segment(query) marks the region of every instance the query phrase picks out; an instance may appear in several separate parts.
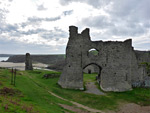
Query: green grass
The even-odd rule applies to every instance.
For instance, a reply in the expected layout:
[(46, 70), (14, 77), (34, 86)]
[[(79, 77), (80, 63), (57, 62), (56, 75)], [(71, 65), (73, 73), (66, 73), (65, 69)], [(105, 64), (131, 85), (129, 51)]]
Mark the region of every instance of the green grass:
[(96, 80), (96, 76), (99, 74), (94, 73), (92, 74), (84, 74), (84, 82), (95, 82)]
[[(0, 95), (0, 106), (2, 106), (0, 110), (0, 113), (11, 112), (16, 111), (16, 113), (25, 112), (32, 107), (32, 112), (30, 113), (34, 112), (39, 113), (37, 112), (44, 113), (61, 113), (67, 110), (65, 110), (58, 105), (58, 103), (70, 105), (73, 105), (65, 101), (59, 99), (51, 95), (42, 87), (40, 87), (33, 82), (34, 81), (27, 76), (30, 75), (30, 72), (18, 72), (17, 75), (16, 83), (16, 87), (10, 85), (10, 79), (11, 75), (9, 71), (7, 70), (1, 70), (0, 73), (1, 71), (0, 77), (4, 79), (0, 79), (3, 85), (1, 85), (1, 90), (3, 86), (15, 89), (17, 89), (22, 92), (21, 95), (22, 96), (13, 95), (15, 96), (4, 95)], [(9, 101), (11, 101), (10, 99), (11, 99), (15, 101), (18, 104), (13, 104)], [(38, 73), (33, 71), (34, 74), (39, 74), (40, 72)], [(17, 100), (17, 99), (19, 99), (19, 104)], [(2, 77), (5, 75), (5, 78)], [(7, 108), (8, 105), (8, 110)], [(11, 98), (9, 99), (7, 98)]]
[[(117, 109), (119, 103), (124, 102), (130, 102), (142, 105), (150, 105), (150, 89), (142, 88), (136, 88), (131, 91), (124, 92), (118, 93), (112, 92), (108, 92), (103, 96), (85, 93), (82, 91), (76, 90), (62, 89), (57, 83), (57, 82), (59, 78), (58, 76), (54, 77), (48, 79), (42, 78), (44, 74), (52, 74), (50, 73), (62, 74), (59, 72), (54, 72), (41, 70), (27, 71), (17, 71), (16, 87), (10, 85), (10, 80), (11, 74), (8, 70), (2, 69), (0, 69), (0, 83), (3, 85), (0, 85), (0, 89), (2, 89), (5, 85), (5, 87), (9, 87), (14, 89), (18, 89), (22, 93), (20, 95), (16, 95), (12, 97), (8, 95), (8, 97), (13, 99), (14, 101), (18, 102), (17, 99), (21, 100), (19, 102), (20, 106), (18, 106), (12, 105), (9, 99), (5, 101), (5, 97), (0, 95), (0, 106), (4, 106), (0, 109), (0, 113), (6, 112), (7, 102), (9, 105), (8, 107), (10, 111), (17, 110), (22, 112), (23, 113), (25, 112), (25, 107), (23, 108), (24, 105), (28, 109), (32, 107), (33, 111), (38, 111), (41, 113), (61, 113), (68, 110), (66, 110), (62, 108), (58, 105), (59, 103), (63, 104), (72, 105), (71, 103), (64, 101), (49, 94), (47, 91), (48, 90), (66, 99), (74, 101), (89, 107), (102, 110), (113, 110)], [(84, 74), (84, 82), (92, 81), (93, 83), (95, 80), (96, 74)]]

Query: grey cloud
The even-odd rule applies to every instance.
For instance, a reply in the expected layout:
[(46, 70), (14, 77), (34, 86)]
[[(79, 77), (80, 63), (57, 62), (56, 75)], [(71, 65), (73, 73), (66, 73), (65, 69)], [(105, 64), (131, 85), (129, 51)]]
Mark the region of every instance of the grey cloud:
[(95, 32), (97, 33), (91, 33), (90, 37), (91, 35), (91, 40), (94, 41), (102, 40), (105, 41), (110, 40), (110, 38), (111, 38), (109, 34), (106, 33), (104, 34), (100, 32)]
[(18, 27), (15, 23), (14, 25), (9, 24), (5, 24), (5, 26), (3, 26), (3, 30), (9, 32), (13, 31), (17, 31)]
[[(69, 5), (69, 3), (76, 2), (86, 3), (87, 4), (93, 6), (95, 8), (104, 8), (106, 12), (107, 11), (110, 15), (115, 17), (124, 18), (128, 16), (132, 16), (132, 19), (134, 16), (136, 20), (143, 18), (148, 19), (150, 19), (149, 10), (150, 12), (150, 0), (59, 0), (60, 4), (65, 5)], [(106, 8), (104, 7), (109, 5), (111, 4), (112, 7)]]
[(59, 17), (49, 18), (45, 18), (33, 17), (29, 17), (27, 21), (20, 24), (23, 29), (25, 27), (29, 25), (35, 26), (33, 25), (37, 26), (41, 24), (40, 23), (43, 21), (48, 21), (48, 22), (60, 20), (61, 18), (61, 16), (57, 16)]
[(22, 28), (23, 28), (29, 25), (34, 25), (32, 26), (37, 25), (35, 26), (39, 25), (42, 21), (47, 21), (48, 22), (60, 20), (63, 15), (67, 16), (72, 14), (73, 12), (73, 10), (69, 10), (62, 12), (63, 13), (59, 16), (50, 18), (45, 18), (33, 17), (29, 17), (27, 21), (20, 24)]
[[(48, 45), (44, 45), (44, 44), (39, 46), (39, 45), (34, 44), (18, 43), (17, 41), (13, 40), (8, 40), (8, 41), (0, 39), (0, 53), (5, 53), (12, 54), (16, 53), (14, 54), (25, 54), (27, 52), (34, 54), (55, 54), (53, 53), (57, 54), (64, 53), (65, 51), (65, 46), (59, 46), (55, 47)], [(58, 51), (55, 50), (58, 49)]]
[(67, 10), (69, 11), (64, 11), (63, 13), (65, 16), (70, 15), (73, 13), (73, 10)]
[(111, 27), (109, 26), (113, 26), (113, 24), (107, 17), (103, 16), (99, 15), (101, 16), (89, 17), (90, 18), (85, 18), (80, 22), (84, 25), (85, 25), (89, 27), (93, 27), (101, 29)]
[[(19, 38), (25, 35), (27, 36), (28, 35), (38, 34), (42, 37), (46, 39), (52, 39), (59, 40), (59, 38), (65, 38), (67, 37), (67, 33), (64, 31), (56, 27), (55, 26), (54, 30), (49, 30), (43, 29), (37, 28), (39, 29), (31, 29), (27, 31), (21, 31), (17, 29), (19, 29), (19, 25), (8, 25), (10, 24), (6, 25), (5, 23), (5, 27), (3, 26), (1, 27), (0, 25), (0, 33), (2, 32), (9, 33), (7, 34), (11, 37), (17, 37)], [(6, 38), (8, 38), (7, 36)]]
[(0, 35), (2, 32), (6, 32), (11, 30), (16, 29), (15, 26), (13, 26), (9, 24), (8, 24), (5, 22), (6, 16), (6, 15), (8, 12), (8, 10), (4, 8), (2, 8), (4, 9), (0, 8)]
[[(117, 1), (119, 0), (114, 0), (108, 3), (114, 2), (111, 5), (111, 7), (104, 9), (105, 12), (109, 14), (109, 18), (100, 15), (98, 16), (86, 18), (81, 21), (81, 24), (85, 26), (92, 27), (100, 29), (106, 29), (106, 31), (105, 33), (110, 35), (110, 37), (114, 35), (119, 36), (129, 36), (136, 37), (140, 36), (144, 34), (147, 34), (149, 29), (150, 29), (150, 17), (149, 13), (150, 9), (150, 1), (148, 0), (123, 0)], [(109, 1), (104, 2), (106, 1), (103, 0), (104, 4)], [(98, 4), (101, 2), (97, 1), (97, 5)], [(89, 3), (91, 2), (86, 2)]]
[[(78, 21), (78, 26), (79, 28), (87, 26), (91, 28), (95, 28), (97, 30), (106, 29), (105, 33), (100, 33), (102, 32), (96, 33), (91, 33), (91, 37), (95, 38), (93, 39), (111, 40), (113, 35), (120, 37), (138, 37), (148, 33), (150, 29), (150, 13), (149, 15), (150, 7), (150, 0), (111, 0), (111, 3), (110, 0), (60, 0), (61, 5), (69, 5), (69, 3), (75, 2), (79, 2), (88, 4), (94, 7), (95, 8), (103, 8), (104, 11), (109, 14), (109, 19), (107, 16), (103, 16), (101, 15), (82, 19), (79, 23)], [(40, 35), (41, 37), (47, 40), (51, 40), (51, 39), (55, 40), (59, 40), (60, 38), (64, 38), (68, 37), (68, 31), (67, 33), (64, 31), (58, 28), (57, 27), (52, 30), (40, 29), (40, 23), (44, 21), (50, 22), (53, 21), (61, 20), (62, 15), (63, 16), (70, 16), (73, 12), (73, 10), (68, 10), (63, 12), (60, 16), (52, 18), (47, 18), (31, 17), (25, 22), (17, 24), (11, 25), (12, 24), (7, 24), (5, 15), (9, 12), (5, 9), (0, 8), (0, 37), (2, 32), (9, 34), (5, 36), (2, 36), (8, 38), (12, 36), (20, 38), (25, 35), (29, 35), (36, 34)], [(30, 25), (35, 26), (39, 26), (39, 28), (26, 31), (20, 31), (19, 28), (23, 29), (27, 26), (29, 26)], [(44, 6), (40, 5), (36, 8), (40, 11), (46, 10)], [(108, 8), (104, 7), (108, 5), (112, 6)], [(145, 47), (150, 48), (149, 44), (145, 44), (148, 45)], [(140, 48), (145, 45), (139, 45), (139, 49)], [(35, 43), (35, 45), (35, 50), (37, 47)], [(24, 48), (27, 45), (25, 44)], [(9, 0), (10, 2), (13, 0)], [(112, 3), (111, 5), (109, 4)], [(32, 47), (28, 48), (29, 49)]]
[(12, 2), (14, 0), (9, 0), (7, 1)]
[(47, 7), (46, 9), (42, 3), (41, 5), (39, 5), (37, 6), (37, 10), (41, 11), (46, 10), (47, 10)]
[(149, 10), (150, 12), (150, 1), (148, 0), (123, 0), (117, 1), (119, 0), (114, 0), (113, 3), (112, 8), (107, 10), (111, 16), (118, 18), (119, 16), (119, 18), (131, 20), (131, 19), (135, 21), (142, 21), (146, 19), (146, 20), (149, 19), (150, 19)]
[(2, 9), (0, 8), (0, 22), (5, 21), (3, 20), (7, 17), (5, 16), (8, 12), (8, 10), (4, 9)]
[(150, 29), (150, 20), (149, 22), (143, 23), (143, 26), (146, 28)]
[(139, 27), (141, 28), (133, 28), (125, 27), (121, 26), (123, 27), (116, 27), (118, 28), (114, 27), (113, 28), (109, 30), (110, 35), (123, 36), (130, 36), (128, 37), (133, 36), (139, 36), (145, 33), (146, 32), (143, 28)]
[[(27, 52), (36, 53), (63, 53), (65, 51), (65, 47), (63, 46), (58, 46), (54, 47), (50, 45), (44, 45), (46, 44), (40, 45), (40, 46), (35, 43), (31, 44), (23, 43), (21, 41), (21, 43), (16, 40), (7, 40), (8, 38), (12, 36), (13, 37), (17, 37), (18, 39), (22, 37), (21, 36), (25, 35), (25, 36), (34, 34), (38, 34), (42, 37), (46, 39), (48, 41), (52, 40), (56, 40), (56, 41), (60, 39), (61, 38), (65, 38), (67, 33), (64, 31), (56, 27), (55, 29), (54, 27), (54, 30), (39, 29), (31, 30), (25, 31), (27, 32), (16, 30), (15, 32), (12, 30), (8, 30), (11, 32), (8, 32), (8, 36), (2, 36), (2, 39), (1, 37), (0, 39), (0, 52), (9, 53), (20, 53), (18, 54)], [(13, 29), (14, 29), (13, 25), (11, 26), (7, 27)], [(0, 38), (1, 36), (1, 35), (0, 33)], [(55, 50), (58, 49), (58, 51)], [(43, 51), (40, 51), (41, 50)]]
[(54, 39), (58, 40), (60, 38), (66, 38), (67, 37), (67, 33), (64, 31), (60, 29), (55, 27), (54, 30), (50, 30), (42, 29), (39, 28), (34, 30), (29, 30), (25, 32), (26, 31), (21, 31), (16, 34), (18, 35), (19, 33), (20, 37), (22, 35), (29, 35), (38, 34), (42, 37), (46, 39)]
[(133, 43), (134, 46), (137, 50), (141, 49), (139, 50), (149, 50), (150, 52), (150, 43), (143, 43), (145, 44), (141, 43), (137, 44), (138, 43)]
[[(114, 1), (108, 0), (67, 0), (60, 0), (60, 3), (63, 5), (69, 5), (69, 3), (76, 2), (78, 2), (85, 3), (94, 7), (95, 8), (103, 8), (104, 11), (110, 15), (110, 17), (108, 18), (104, 16), (98, 15), (100, 16), (91, 17), (82, 19), (82, 20), (80, 23), (80, 25), (84, 26), (93, 27), (97, 29), (107, 29), (106, 33), (109, 34), (110, 34), (110, 36), (114, 35), (119, 36), (139, 36), (147, 33), (150, 28), (150, 13), (149, 15), (150, 7), (150, 0), (112, 0)], [(105, 6), (109, 6), (109, 8), (104, 8)]]
[[(3, 9), (0, 9), (0, 25), (1, 23), (0, 30), (0, 37), (7, 38), (12, 37), (16, 37), (20, 38), (25, 35), (29, 35), (38, 34), (42, 37), (46, 39), (54, 39), (58, 40), (59, 38), (63, 38), (67, 35), (66, 34), (63, 30), (56, 28), (53, 29), (55, 30), (49, 30), (43, 29), (37, 28), (39, 29), (31, 29), (27, 31), (18, 30), (21, 28), (23, 29), (27, 26), (32, 25), (33, 27), (36, 26), (40, 26), (40, 24), (42, 21), (46, 21), (48, 22), (60, 20), (62, 15), (65, 14), (65, 16), (71, 14), (72, 12), (72, 10), (67, 11), (63, 12), (61, 16), (56, 17), (52, 18), (43, 18), (33, 17), (27, 18), (29, 19), (25, 22), (12, 25), (11, 24), (7, 24), (5, 21), (5, 13), (7, 13), (7, 11)], [(7, 33), (7, 36), (1, 35), (1, 33)]]
[(4, 23), (6, 24), (1, 24), (0, 29), (0, 35), (2, 33), (6, 33), (10, 34), (15, 32), (16, 34), (18, 31), (18, 27), (15, 23), (14, 25), (8, 24)]
[(60, 39), (61, 38), (66, 38), (67, 37), (67, 33), (64, 31), (56, 27), (55, 26), (54, 30), (50, 30), (41, 34), (41, 38), (42, 37), (46, 39), (55, 39), (56, 41)]
[(23, 29), (24, 28), (29, 25), (35, 26), (34, 25), (38, 26), (40, 23), (35, 21), (36, 22), (28, 21), (26, 22), (20, 23), (20, 25)]
[(108, 13), (109, 13), (113, 21), (112, 21), (116, 26), (116, 28), (110, 28), (109, 30), (113, 35), (126, 36), (139, 36), (143, 34), (146, 34), (150, 28), (150, 17), (149, 13), (150, 9), (150, 1), (148, 0), (129, 0), (125, 0), (117, 1), (119, 0), (114, 0), (114, 2), (112, 6), (112, 9), (109, 9)]
[(38, 34), (39, 32), (39, 34), (44, 32), (48, 32), (48, 30), (37, 28), (39, 29), (33, 29), (35, 30), (31, 29), (33, 30), (23, 31), (18, 32), (23, 35), (29, 35)]
[(28, 18), (28, 21), (31, 22), (35, 22), (48, 21), (56, 21), (61, 19), (61, 17), (59, 15), (58, 17), (50, 18), (44, 18), (32, 17)]
[(111, 0), (59, 0), (60, 4), (63, 5), (68, 5), (70, 3), (74, 2), (78, 2), (85, 3), (94, 7), (94, 8), (98, 8), (103, 7), (103, 6), (108, 4), (110, 1)]

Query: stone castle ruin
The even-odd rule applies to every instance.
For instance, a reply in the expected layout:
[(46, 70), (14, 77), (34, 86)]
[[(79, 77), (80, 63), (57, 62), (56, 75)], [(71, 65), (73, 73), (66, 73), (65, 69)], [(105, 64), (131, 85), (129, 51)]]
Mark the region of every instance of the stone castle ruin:
[[(78, 28), (74, 26), (70, 26), (69, 29), (69, 39), (66, 50), (66, 64), (58, 82), (59, 85), (64, 88), (77, 89), (83, 90), (83, 71), (87, 66), (94, 65), (99, 69), (99, 74), (98, 72), (97, 80), (99, 81), (101, 89), (105, 91), (126, 91), (138, 86), (150, 87), (150, 81), (148, 75), (148, 71), (145, 65), (141, 65), (142, 62), (150, 62), (150, 51), (135, 51), (133, 47), (132, 46), (132, 40), (130, 39), (123, 41), (125, 42), (117, 41), (105, 41), (107, 42), (99, 41), (91, 41), (91, 39), (89, 33), (89, 29), (87, 28), (81, 32), (81, 34), (78, 33)], [(98, 53), (96, 54), (91, 54), (90, 51), (94, 50)]]

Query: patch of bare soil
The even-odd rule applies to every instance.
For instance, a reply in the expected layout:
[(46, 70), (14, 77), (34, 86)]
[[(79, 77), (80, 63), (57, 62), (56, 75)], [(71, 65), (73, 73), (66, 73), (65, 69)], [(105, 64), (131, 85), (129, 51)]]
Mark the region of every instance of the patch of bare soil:
[(22, 93), (18, 90), (6, 87), (2, 87), (4, 88), (0, 89), (0, 95), (7, 95), (12, 96), (17, 94), (18, 95)]
[(150, 113), (150, 106), (141, 106), (133, 103), (129, 103), (127, 104), (126, 104), (121, 107), (120, 108), (118, 112), (115, 113)]
[(2, 86), (3, 85), (1, 81), (0, 82), (0, 86)]
[(90, 112), (80, 109), (76, 107), (63, 104), (58, 104), (65, 109), (72, 111), (76, 113), (90, 113)]

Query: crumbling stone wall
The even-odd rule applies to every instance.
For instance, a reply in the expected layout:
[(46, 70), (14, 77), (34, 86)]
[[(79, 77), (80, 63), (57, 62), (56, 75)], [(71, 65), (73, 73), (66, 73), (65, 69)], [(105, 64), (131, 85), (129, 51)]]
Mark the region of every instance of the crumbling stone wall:
[[(122, 91), (131, 90), (132, 88), (132, 82), (139, 80), (142, 80), (141, 70), (139, 70), (138, 63), (135, 52), (133, 49), (132, 44), (132, 40), (130, 39), (123, 41), (125, 42), (117, 41), (105, 41), (107, 42), (99, 41), (91, 41), (91, 39), (89, 33), (89, 29), (87, 28), (80, 33), (78, 33), (78, 28), (74, 26), (70, 26), (69, 29), (70, 36), (69, 39), (66, 50), (66, 64), (58, 82), (63, 88), (79, 89), (83, 90), (83, 69), (91, 64), (93, 64), (97, 65), (101, 69), (99, 75), (101, 81), (100, 83), (100, 87), (105, 91)], [(93, 48), (98, 51), (98, 55), (90, 55), (88, 50), (93, 49)]]
[(33, 70), (32, 64), (32, 60), (29, 53), (26, 53), (26, 57), (25, 66), (25, 70)]
[(150, 51), (139, 51), (135, 50), (135, 52), (134, 50), (137, 64), (136, 66), (138, 67), (138, 73), (140, 74), (139, 78), (135, 75), (137, 74), (133, 74), (132, 77), (132, 83), (133, 87), (150, 87), (150, 76), (147, 75), (150, 75), (150, 74), (149, 70), (145, 64), (146, 63), (150, 63)]

